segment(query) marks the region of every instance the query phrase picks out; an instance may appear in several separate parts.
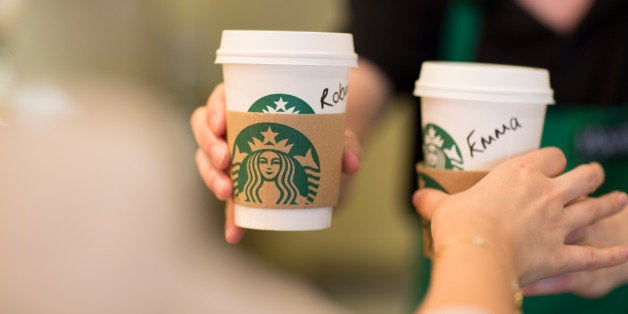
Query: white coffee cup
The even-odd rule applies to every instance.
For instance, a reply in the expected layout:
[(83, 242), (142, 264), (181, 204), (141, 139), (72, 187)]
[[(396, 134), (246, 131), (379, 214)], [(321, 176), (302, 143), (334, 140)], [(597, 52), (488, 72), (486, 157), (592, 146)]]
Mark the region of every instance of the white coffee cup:
[[(350, 67), (357, 66), (357, 56), (354, 52), (352, 34), (335, 33), (271, 31), (225, 30), (222, 34), (221, 46), (217, 53), (216, 63), (223, 64), (223, 72), (226, 92), (227, 112), (263, 112), (275, 114), (296, 114), (296, 118), (308, 115), (343, 115), (346, 110), (346, 100)], [(292, 208), (271, 207), (266, 200), (264, 206), (256, 207), (246, 195), (247, 203), (238, 203), (236, 198), (235, 211), (235, 224), (243, 228), (270, 230), (314, 230), (327, 228), (331, 225), (332, 206)], [(250, 148), (249, 155), (275, 145), (280, 145), (276, 139), (281, 130), (268, 128), (271, 132), (265, 132), (266, 136), (258, 135), (258, 141), (269, 141), (266, 146), (259, 143), (253, 145), (251, 140), (247, 142)], [(340, 176), (342, 152), (335, 149), (328, 165), (319, 165), (322, 168), (338, 170), (337, 180)], [(326, 141), (342, 145), (344, 138), (342, 133), (330, 136)], [(294, 138), (282, 145), (284, 151), (289, 151), (290, 146), (302, 141)], [(316, 187), (311, 187), (312, 192), (311, 197), (318, 192), (336, 195), (338, 191), (316, 191)], [(243, 193), (244, 186), (250, 182), (241, 182), (239, 186), (234, 187), (237, 193)], [(263, 183), (271, 188), (280, 187), (279, 183), (270, 184), (268, 180)], [(323, 181), (332, 179), (325, 177), (321, 177), (315, 184), (325, 185)], [(318, 177), (308, 177), (307, 184), (311, 185)], [(278, 162), (279, 172), (285, 165)], [(238, 149), (248, 149), (245, 144)], [(308, 195), (297, 195), (300, 199)], [(254, 176), (247, 173), (247, 179)], [(230, 148), (234, 154), (236, 148)]]
[(421, 97), (421, 112), (424, 158), (427, 167), (460, 170), (490, 170), (505, 160), (532, 150), (539, 148), (545, 119), (546, 105), (554, 103), (548, 71), (544, 69), (518, 66), (476, 63), (444, 62), (431, 62), (423, 62), (420, 75), (415, 85), (414, 95)]

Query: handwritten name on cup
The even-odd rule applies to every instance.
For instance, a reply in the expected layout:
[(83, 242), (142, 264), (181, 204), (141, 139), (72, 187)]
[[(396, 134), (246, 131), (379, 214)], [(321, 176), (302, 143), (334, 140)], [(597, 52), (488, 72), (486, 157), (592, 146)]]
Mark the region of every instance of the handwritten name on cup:
[(476, 129), (472, 130), (466, 137), (469, 151), (471, 157), (474, 157), (474, 154), (482, 153), (486, 151), (489, 147), (491, 145), (498, 141), (502, 137), (509, 133), (515, 132), (523, 127), (517, 117), (511, 117), (508, 123), (502, 123), (501, 126), (496, 127), (492, 132), (485, 136), (480, 136), (479, 138), (475, 135)]
[(341, 101), (344, 101), (347, 95), (348, 91), (348, 85), (343, 86), (341, 82), (338, 85), (338, 89), (330, 95), (329, 88), (324, 88), (321, 94), (320, 101), (321, 109), (325, 109), (325, 106), (329, 106), (333, 107), (333, 106)]

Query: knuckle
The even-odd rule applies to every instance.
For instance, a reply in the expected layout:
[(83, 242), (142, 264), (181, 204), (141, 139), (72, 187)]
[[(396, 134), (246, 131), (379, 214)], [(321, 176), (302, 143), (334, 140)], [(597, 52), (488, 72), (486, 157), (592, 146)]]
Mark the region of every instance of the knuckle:
[(560, 254), (555, 254), (553, 258), (551, 260), (552, 263), (561, 273), (567, 271), (568, 265), (568, 260), (564, 255)]
[(573, 290), (574, 293), (583, 297), (593, 299), (601, 297), (608, 293), (609, 291), (608, 287), (605, 287), (599, 284), (593, 283), (589, 283), (593, 285), (590, 285), (582, 287), (578, 287), (574, 289)]
[(600, 262), (600, 258), (599, 257), (594, 251), (590, 250), (586, 250), (583, 254), (583, 268), (588, 270), (596, 268), (596, 266), (598, 266)]
[(600, 211), (598, 207), (594, 205), (593, 205), (583, 212), (583, 219), (586, 224), (587, 225), (588, 225), (595, 221), (597, 216), (598, 216), (599, 211)]
[[(203, 158), (204, 156), (201, 155), (204, 154), (202, 150), (199, 148), (197, 150), (195, 154), (195, 160), (198, 167), (201, 168), (203, 165), (204, 167)], [(201, 170), (200, 168), (199, 170)]]
[(559, 167), (564, 169), (566, 167), (567, 163), (567, 159), (563, 151), (555, 147), (554, 148), (556, 161), (555, 162)]
[(601, 182), (603, 182), (605, 178), (605, 173), (604, 169), (600, 164), (596, 162), (593, 162), (589, 164), (594, 170), (598, 181)]
[(583, 169), (584, 173), (583, 175), (584, 179), (587, 182), (593, 187), (599, 184), (601, 180), (601, 177), (599, 172), (599, 168), (590, 165), (588, 166), (587, 166)]
[(608, 200), (609, 206), (609, 210), (616, 212), (622, 210), (622, 209), (626, 204), (625, 199), (622, 195), (621, 193), (615, 193), (608, 195), (606, 198), (611, 200)]
[(198, 140), (197, 140), (199, 147), (206, 155), (206, 156), (211, 157), (212, 153), (212, 149), (213, 143), (212, 137), (207, 134), (203, 134), (203, 135), (198, 136)]
[(207, 103), (208, 107), (215, 109), (224, 107), (225, 106), (224, 95), (224, 86), (221, 82), (221, 84), (217, 85), (210, 96)]
[(517, 174), (519, 178), (526, 180), (534, 173), (534, 171), (533, 167), (524, 161), (522, 160), (518, 160), (513, 162), (512, 167), (513, 167), (513, 171)]
[(565, 167), (567, 163), (567, 159), (563, 151), (557, 147), (548, 147), (547, 149), (550, 155), (551, 155), (552, 161), (558, 165)]
[(220, 177), (221, 176), (217, 176), (214, 180), (214, 187), (212, 190), (216, 196), (219, 200), (224, 201), (231, 197), (231, 183), (229, 179)]
[(197, 107), (193, 112), (190, 117), (189, 122), (193, 130), (196, 128), (199, 120), (199, 117), (202, 115), (203, 107)]
[(559, 187), (550, 185), (546, 185), (548, 186), (541, 187), (541, 196), (538, 200), (552, 208), (556, 205), (560, 205), (562, 208), (561, 200), (563, 195), (565, 191)]

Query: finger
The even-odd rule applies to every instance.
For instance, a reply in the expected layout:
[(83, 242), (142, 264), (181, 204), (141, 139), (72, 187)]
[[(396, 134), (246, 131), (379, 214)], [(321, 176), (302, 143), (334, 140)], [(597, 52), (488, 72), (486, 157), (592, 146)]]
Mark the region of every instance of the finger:
[(540, 172), (549, 177), (554, 177), (563, 172), (566, 166), (566, 158), (563, 152), (559, 149), (555, 147), (547, 147), (530, 152), (512, 159), (511, 162), (522, 168), (542, 171)]
[(561, 251), (560, 257), (556, 261), (559, 266), (559, 273), (599, 269), (618, 265), (628, 261), (628, 246), (618, 246), (606, 248), (598, 248), (574, 245), (566, 245)]
[(588, 198), (585, 200), (570, 205), (565, 208), (565, 219), (567, 231), (569, 234), (574, 230), (578, 230), (593, 224), (598, 221), (621, 211), (624, 207), (628, 199), (625, 193), (617, 191), (602, 196), (598, 198)]
[(227, 143), (222, 138), (216, 137), (214, 133), (209, 128), (207, 124), (207, 117), (206, 113), (207, 109), (204, 107), (198, 107), (191, 116), (191, 121), (190, 121), (195, 138), (199, 146), (214, 166), (219, 169), (224, 169), (229, 165), (230, 159)]
[(345, 132), (345, 145), (343, 153), (342, 169), (345, 174), (353, 175), (359, 171), (360, 167), (360, 162), (362, 155), (363, 151), (356, 134), (348, 129)]
[(448, 195), (442, 191), (434, 189), (425, 188), (421, 189), (414, 193), (413, 198), (413, 203), (417, 211), (426, 219), (431, 220), (434, 212), (440, 202), (445, 199)]
[(344, 174), (351, 175), (355, 174), (359, 171), (360, 167), (360, 161), (358, 157), (351, 151), (347, 149), (346, 148), (343, 152), (342, 161), (342, 171)]
[(582, 228), (571, 232), (565, 237), (564, 244), (576, 244), (583, 240), (584, 239), (589, 235), (589, 229), (591, 228)]
[(200, 174), (205, 184), (215, 195), (218, 199), (223, 201), (229, 199), (233, 192), (232, 182), (228, 176), (222, 171), (215, 169), (203, 151), (199, 149), (196, 153), (195, 159)]
[(576, 203), (579, 202), (586, 200), (588, 197), (588, 195), (583, 195), (581, 196), (576, 198), (572, 200), (565, 204), (565, 206), (568, 206)]
[(215, 135), (219, 137), (224, 136), (226, 128), (225, 117), (226, 105), (225, 88), (223, 83), (219, 83), (215, 88), (208, 99), (206, 107), (207, 107), (207, 120), (209, 123), (210, 128)]
[(568, 292), (571, 286), (572, 277), (574, 273), (565, 273), (567, 274), (562, 274), (537, 281), (522, 287), (523, 292), (526, 296), (543, 295), (556, 294), (566, 292)]
[(233, 244), (237, 244), (241, 240), (244, 235), (244, 229), (236, 226), (235, 221), (235, 214), (233, 200), (229, 199), (226, 203), (225, 212), (226, 216), (225, 225), (225, 238), (228, 243)]
[(610, 269), (603, 269), (603, 270), (575, 272), (563, 274), (537, 281), (522, 288), (523, 292), (526, 296), (556, 294), (570, 292), (586, 298), (597, 298), (605, 295), (617, 285), (617, 276), (612, 276)]
[(195, 139), (197, 143), (201, 148), (208, 147), (209, 142), (207, 138), (207, 134), (211, 133), (208, 123), (207, 118), (207, 108), (203, 106), (195, 109), (190, 118), (190, 123)]
[(572, 170), (556, 178), (555, 181), (561, 191), (561, 196), (563, 203), (567, 203), (583, 195), (586, 195), (596, 190), (604, 181), (604, 169), (597, 163), (593, 162), (588, 164), (579, 166)]

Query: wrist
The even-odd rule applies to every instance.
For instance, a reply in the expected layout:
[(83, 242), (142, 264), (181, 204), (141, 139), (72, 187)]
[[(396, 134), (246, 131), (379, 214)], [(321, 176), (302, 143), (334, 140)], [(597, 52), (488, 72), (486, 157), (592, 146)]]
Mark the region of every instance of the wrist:
[(488, 218), (481, 219), (473, 218), (471, 222), (468, 218), (462, 223), (456, 223), (453, 219), (449, 219), (444, 223), (439, 223), (435, 224), (432, 220), (432, 235), (434, 239), (434, 244), (435, 252), (441, 246), (451, 246), (455, 243), (463, 243), (467, 242), (494, 252), (504, 266), (514, 271), (518, 270), (515, 264), (514, 242), (513, 237), (507, 228), (501, 228), (503, 223), (492, 221)]
[[(436, 300), (464, 304), (472, 304), (479, 305), (494, 312), (503, 312), (507, 309), (512, 309), (519, 314), (523, 297), (517, 282), (516, 274), (511, 266), (511, 264), (503, 254), (501, 248), (495, 246), (486, 239), (480, 236), (473, 236), (462, 238), (450, 238), (435, 246), (434, 267), (435, 275), (442, 277), (444, 272), (449, 276), (447, 286), (440, 289), (449, 292), (447, 297), (441, 297)], [(462, 286), (482, 281), (488, 284), (481, 291), (470, 291)]]

